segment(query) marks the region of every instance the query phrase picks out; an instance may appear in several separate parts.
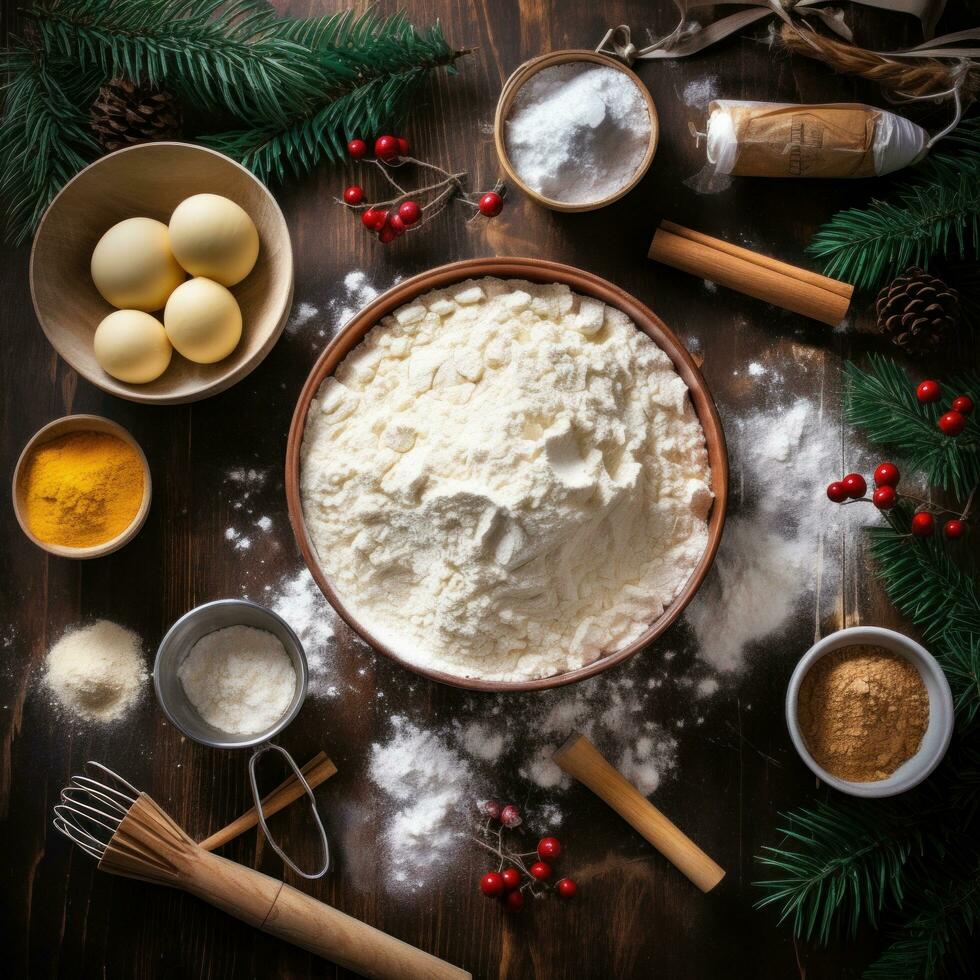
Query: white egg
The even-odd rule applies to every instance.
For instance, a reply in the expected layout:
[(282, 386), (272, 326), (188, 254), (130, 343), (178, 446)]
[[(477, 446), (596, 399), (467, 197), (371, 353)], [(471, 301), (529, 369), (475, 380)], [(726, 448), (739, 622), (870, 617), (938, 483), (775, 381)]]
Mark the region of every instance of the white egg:
[(154, 380), (164, 373), (171, 361), (172, 347), (163, 325), (158, 319), (145, 312), (129, 309), (114, 311), (99, 324), (94, 337), (94, 352), (99, 363), (108, 374), (122, 381), (133, 384), (143, 384)]
[(171, 252), (168, 228), (162, 222), (144, 217), (135, 217), (119, 222), (106, 231), (97, 244), (91, 258), (91, 273), (94, 284), (108, 303), (119, 308), (151, 312), (163, 308), (170, 294), (185, 278), (185, 273)]
[(197, 277), (182, 284), (170, 296), (164, 312), (164, 325), (170, 341), (180, 354), (192, 361), (206, 364), (220, 361), (231, 353), (239, 342), (242, 332), (242, 316), (237, 301), (226, 287), (207, 278)]
[(193, 276), (203, 276), (226, 286), (234, 285), (246, 277), (255, 265), (259, 250), (259, 237), (255, 225), (247, 213), (237, 203), (218, 195), (205, 193), (186, 198), (173, 212), (169, 225), (171, 246), (179, 264)]

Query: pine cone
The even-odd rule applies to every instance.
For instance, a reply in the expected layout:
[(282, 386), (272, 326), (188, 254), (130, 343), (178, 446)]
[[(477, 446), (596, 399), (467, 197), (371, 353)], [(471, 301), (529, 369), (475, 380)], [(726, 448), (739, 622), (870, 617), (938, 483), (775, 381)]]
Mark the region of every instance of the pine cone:
[(135, 144), (159, 140), (176, 139), (182, 135), (182, 115), (179, 103), (170, 93), (118, 77), (102, 86), (90, 112), (90, 128), (103, 148), (110, 152)]
[(959, 293), (940, 279), (914, 266), (898, 276), (879, 292), (876, 302), (877, 325), (880, 332), (901, 348), (911, 353), (928, 353), (942, 346), (959, 323), (960, 314)]

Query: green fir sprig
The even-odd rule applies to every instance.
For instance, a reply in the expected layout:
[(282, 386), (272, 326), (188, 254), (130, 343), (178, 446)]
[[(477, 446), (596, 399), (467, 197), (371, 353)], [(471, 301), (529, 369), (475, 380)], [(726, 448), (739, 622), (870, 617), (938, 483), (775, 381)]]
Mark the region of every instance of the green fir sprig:
[[(867, 369), (862, 369), (850, 362), (846, 365), (845, 420), (862, 428), (872, 442), (893, 451), (913, 470), (924, 472), (930, 483), (952, 492), (963, 500), (980, 481), (980, 436), (977, 422), (972, 419), (963, 433), (955, 437), (946, 436), (938, 427), (937, 420), (948, 408), (948, 399), (923, 406), (916, 397), (916, 386), (897, 363), (885, 357), (870, 354)], [(968, 395), (980, 405), (980, 372), (966, 372), (948, 380), (944, 386), (949, 395)]]
[(195, 139), (239, 160), (264, 180), (304, 174), (323, 160), (337, 161), (351, 136), (369, 137), (400, 123), (425, 77), (440, 67), (452, 73), (456, 60), (467, 52), (450, 47), (438, 24), (417, 30), (402, 12), (382, 17), (372, 10), (360, 15), (347, 12), (307, 19), (281, 18), (262, 0), (38, 0), (24, 14), (26, 36), (0, 55), (0, 70), (6, 78), (0, 127), (0, 187), (8, 239), (18, 243), (30, 235), (53, 196), (69, 178), (101, 152), (87, 129), (89, 111), (101, 84), (116, 76), (164, 88), (179, 97), (200, 123)]
[(928, 267), (934, 259), (943, 255), (975, 260), (980, 251), (980, 119), (969, 119), (921, 164), (894, 180), (890, 195), (884, 200), (873, 199), (866, 207), (841, 211), (819, 229), (806, 250), (821, 262), (825, 274), (849, 282), (861, 290), (877, 288), (910, 266)]

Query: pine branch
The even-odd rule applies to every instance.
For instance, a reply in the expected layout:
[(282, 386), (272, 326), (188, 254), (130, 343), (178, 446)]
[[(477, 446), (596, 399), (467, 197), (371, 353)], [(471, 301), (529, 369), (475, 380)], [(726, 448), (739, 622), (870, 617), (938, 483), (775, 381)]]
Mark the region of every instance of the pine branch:
[(0, 72), (8, 78), (3, 93), (4, 114), (0, 122), (0, 197), (5, 203), (5, 229), (8, 239), (18, 244), (28, 237), (50, 202), (67, 181), (99, 154), (99, 147), (87, 130), (87, 118), (79, 108), (93, 97), (100, 81), (96, 73), (72, 71), (65, 65), (52, 65), (50, 57), (16, 40), (12, 48), (0, 54)]
[[(937, 426), (937, 420), (944, 410), (939, 403), (923, 405), (918, 402), (913, 385), (901, 367), (890, 359), (871, 354), (867, 372), (850, 363), (846, 363), (845, 420), (864, 429), (870, 441), (893, 450), (914, 469), (923, 471), (931, 483), (951, 491), (963, 500), (980, 481), (980, 439), (977, 422), (971, 418), (965, 431), (958, 437), (945, 436)], [(947, 383), (948, 390), (970, 395), (976, 403), (980, 397), (980, 373), (970, 372), (950, 379)]]
[(853, 937), (863, 917), (874, 925), (889, 901), (901, 906), (904, 893), (904, 874), (907, 864), (924, 849), (920, 831), (915, 825), (858, 804), (819, 804), (813, 809), (800, 809), (782, 816), (786, 823), (780, 830), (793, 846), (766, 847), (758, 862), (779, 872), (779, 877), (753, 883), (768, 893), (755, 904), (758, 909), (775, 903), (781, 904), (780, 923), (791, 918), (794, 935), (826, 944), (838, 929)]
[(321, 92), (323, 79), (308, 49), (286, 37), (273, 10), (261, 0), (92, 0), (40, 0), (27, 12), (47, 53), (75, 59), (84, 68), (97, 68), (107, 77), (123, 76), (175, 91), (191, 103), (210, 109), (229, 110), (238, 116), (284, 120)]
[(980, 943), (980, 861), (966, 865), (966, 874), (954, 882), (930, 883), (924, 887), (914, 909), (908, 911), (897, 931), (897, 938), (863, 975), (864, 980), (907, 980), (911, 978), (934, 980), (954, 974), (965, 977), (975, 976), (977, 947)]
[(358, 18), (343, 15), (298, 22), (284, 28), (288, 36), (309, 44), (319, 59), (330, 63), (334, 81), (316, 104), (297, 116), (286, 126), (262, 123), (202, 138), (202, 142), (236, 159), (263, 179), (285, 180), (289, 172), (300, 176), (324, 159), (336, 162), (344, 159), (346, 143), (352, 137), (376, 134), (386, 127), (398, 127), (416, 90), (429, 72), (442, 66), (452, 71), (455, 60), (463, 53), (450, 48), (437, 24), (425, 32), (416, 31), (402, 13), (382, 20), (370, 12)]
[(912, 264), (927, 268), (933, 259), (951, 252), (962, 258), (977, 258), (980, 245), (980, 119), (963, 123), (959, 134), (949, 137), (948, 149), (933, 154), (915, 171), (896, 179), (894, 192), (887, 200), (873, 200), (867, 207), (841, 211), (819, 229), (806, 250), (820, 260), (825, 274), (853, 283), (858, 289), (871, 289), (887, 281)]

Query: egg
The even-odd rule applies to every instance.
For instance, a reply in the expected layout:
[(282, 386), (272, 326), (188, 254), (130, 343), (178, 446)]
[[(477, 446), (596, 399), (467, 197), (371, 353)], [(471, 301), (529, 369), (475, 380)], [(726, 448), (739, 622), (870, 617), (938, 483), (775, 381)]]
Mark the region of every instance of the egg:
[(130, 309), (112, 312), (99, 324), (94, 337), (94, 350), (97, 361), (103, 369), (114, 378), (132, 384), (143, 384), (154, 380), (162, 375), (171, 361), (172, 347), (163, 325), (158, 319), (145, 312)]
[(234, 285), (244, 279), (254, 267), (259, 251), (259, 238), (255, 225), (247, 213), (236, 203), (219, 195), (204, 193), (187, 198), (174, 210), (169, 223), (171, 246), (178, 262), (191, 275), (205, 277), (226, 286)]
[(144, 217), (135, 217), (120, 221), (103, 234), (92, 253), (90, 269), (94, 284), (106, 301), (117, 308), (150, 312), (162, 309), (172, 291), (187, 277), (171, 251), (169, 231), (166, 225), (159, 221)]
[(207, 364), (220, 361), (231, 353), (239, 342), (242, 332), (242, 316), (237, 301), (226, 287), (208, 278), (198, 277), (181, 284), (171, 295), (164, 310), (164, 326), (170, 341), (180, 354), (192, 361)]

